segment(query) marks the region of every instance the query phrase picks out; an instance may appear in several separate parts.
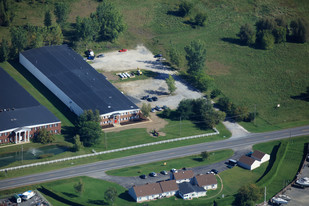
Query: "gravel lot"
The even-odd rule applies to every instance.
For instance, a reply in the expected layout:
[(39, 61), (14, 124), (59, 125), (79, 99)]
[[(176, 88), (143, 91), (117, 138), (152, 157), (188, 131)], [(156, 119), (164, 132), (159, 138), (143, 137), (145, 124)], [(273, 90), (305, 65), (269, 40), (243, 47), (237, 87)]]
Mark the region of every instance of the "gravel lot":
[[(178, 103), (183, 99), (194, 99), (202, 97), (202, 94), (189, 86), (181, 79), (176, 74), (178, 73), (163, 65), (162, 62), (156, 61), (153, 54), (145, 47), (140, 45), (136, 47), (136, 49), (121, 53), (117, 51), (108, 53), (104, 53), (105, 57), (101, 58), (96, 58), (91, 65), (94, 69), (99, 69), (105, 72), (110, 72), (136, 70), (137, 68), (154, 71), (160, 74), (157, 77), (144, 80), (134, 81), (122, 83), (117, 83), (116, 86), (130, 98), (135, 103), (139, 106), (141, 106), (143, 102), (148, 102), (140, 99), (143, 95), (158, 96), (158, 101), (149, 103), (153, 106), (151, 107), (165, 105), (173, 109), (177, 107)], [(176, 85), (177, 89), (174, 95), (168, 95), (168, 89), (165, 80), (170, 73), (176, 81)]]

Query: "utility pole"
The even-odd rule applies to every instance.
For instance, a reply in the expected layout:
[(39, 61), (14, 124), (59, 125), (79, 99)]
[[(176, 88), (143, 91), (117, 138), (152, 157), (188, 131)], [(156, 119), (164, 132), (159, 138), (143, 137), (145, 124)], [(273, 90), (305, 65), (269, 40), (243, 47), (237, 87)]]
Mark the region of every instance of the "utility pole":
[(22, 161), (22, 165), (23, 163), (23, 145), (21, 145), (21, 151)]
[(264, 206), (268, 205), (266, 203), (266, 187), (265, 185), (264, 196)]
[(181, 138), (181, 115), (180, 117), (179, 130), (179, 135)]
[(255, 121), (256, 117), (256, 104), (254, 104), (254, 125), (256, 125), (256, 119)]

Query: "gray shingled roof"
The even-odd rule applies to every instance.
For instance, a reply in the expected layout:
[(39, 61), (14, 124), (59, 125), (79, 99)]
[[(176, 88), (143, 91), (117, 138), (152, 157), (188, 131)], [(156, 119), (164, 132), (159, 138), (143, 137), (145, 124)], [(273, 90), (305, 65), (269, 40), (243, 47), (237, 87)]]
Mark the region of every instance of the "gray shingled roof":
[(78, 105), (84, 110), (90, 109), (94, 110), (98, 109), (101, 114), (111, 113), (112, 112), (126, 110), (138, 109), (139, 108), (108, 81), (105, 76), (99, 73), (85, 61), (84, 61), (82, 57), (71, 49), (66, 45), (61, 45), (59, 46), (49, 46), (28, 50), (20, 53), (26, 58), (68, 96)]
[(0, 66), (0, 127), (0, 131), (2, 131), (16, 128), (26, 126), (42, 124), (56, 122), (61, 121), (56, 117), (48, 110), (38, 102), (23, 88), (7, 73)]
[(179, 192), (183, 194), (183, 195), (195, 192), (200, 192), (207, 191), (203, 188), (195, 185), (190, 184), (192, 183), (185, 182), (184, 183), (178, 184), (179, 188)]

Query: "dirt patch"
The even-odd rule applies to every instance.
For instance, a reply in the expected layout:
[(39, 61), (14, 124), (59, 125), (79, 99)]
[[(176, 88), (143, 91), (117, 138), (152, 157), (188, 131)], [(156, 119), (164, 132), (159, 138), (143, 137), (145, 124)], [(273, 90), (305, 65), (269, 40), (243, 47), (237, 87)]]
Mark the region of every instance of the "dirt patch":
[(206, 72), (210, 75), (214, 75), (217, 76), (222, 75), (226, 75), (230, 73), (229, 68), (230, 70), (230, 66), (228, 66), (216, 61), (214, 61), (208, 62), (207, 60), (206, 65), (208, 69), (208, 72)]

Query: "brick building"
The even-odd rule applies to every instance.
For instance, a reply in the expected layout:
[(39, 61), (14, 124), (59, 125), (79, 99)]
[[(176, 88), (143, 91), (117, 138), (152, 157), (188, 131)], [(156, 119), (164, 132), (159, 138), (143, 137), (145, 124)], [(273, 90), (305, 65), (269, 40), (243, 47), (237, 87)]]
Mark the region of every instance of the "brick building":
[(49, 46), (28, 50), (20, 53), (19, 58), (20, 63), (28, 70), (52, 92), (73, 112), (78, 115), (82, 114), (86, 110), (99, 111), (101, 118), (101, 126), (113, 126), (139, 119), (140, 117), (140, 109), (121, 92), (108, 81), (104, 75), (99, 73), (80, 56), (66, 45), (61, 45), (59, 46)]
[(30, 140), (39, 129), (46, 128), (50, 133), (57, 134), (61, 133), (61, 124), (60, 120), (56, 117), (46, 108), (37, 101), (23, 88), (7, 73), (0, 66), (0, 144), (11, 143), (29, 142)]

